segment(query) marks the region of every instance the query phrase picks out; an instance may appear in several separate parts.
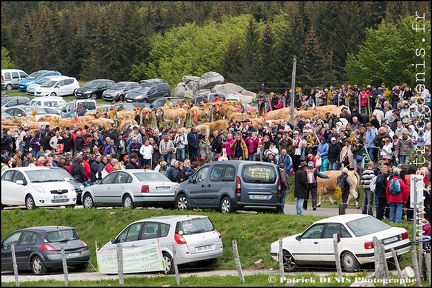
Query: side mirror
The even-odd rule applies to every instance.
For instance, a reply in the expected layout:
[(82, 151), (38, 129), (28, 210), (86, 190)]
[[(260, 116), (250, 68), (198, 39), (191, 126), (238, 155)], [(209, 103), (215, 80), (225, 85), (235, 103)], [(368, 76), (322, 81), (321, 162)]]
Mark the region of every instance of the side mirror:
[(24, 181), (22, 180), (18, 180), (17, 179), (16, 184), (20, 185), (24, 185)]
[(116, 239), (114, 239), (116, 238), (112, 239), (109, 241), (113, 244), (117, 243), (116, 242)]
[(151, 103), (149, 107), (153, 109), (154, 107), (153, 103), (152, 105)]
[(301, 236), (299, 235), (294, 238), (298, 241), (301, 241)]

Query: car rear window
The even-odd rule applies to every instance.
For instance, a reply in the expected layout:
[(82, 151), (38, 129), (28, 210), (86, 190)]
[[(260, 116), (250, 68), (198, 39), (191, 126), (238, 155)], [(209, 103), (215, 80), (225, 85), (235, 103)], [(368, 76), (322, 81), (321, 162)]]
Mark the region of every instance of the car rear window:
[(346, 224), (355, 235), (355, 236), (359, 237), (383, 231), (391, 228), (392, 227), (374, 217), (364, 217), (359, 219), (358, 219), (347, 222)]
[(61, 230), (48, 232), (46, 235), (44, 242), (45, 242), (45, 240), (49, 243), (58, 242), (62, 242), (79, 239), (79, 237), (75, 229), (63, 229)]
[(139, 172), (134, 174), (139, 180), (140, 181), (170, 181), (166, 176), (161, 173), (157, 172), (156, 173), (150, 172)]
[(276, 182), (277, 175), (274, 167), (263, 165), (245, 165), (242, 169), (241, 176), (242, 174), (242, 178), (245, 183), (253, 183), (272, 184)]
[(176, 228), (176, 233), (182, 235), (188, 235), (200, 233), (209, 232), (214, 230), (214, 227), (212, 223), (209, 218), (205, 217), (206, 218), (193, 218), (189, 220), (186, 220), (178, 222)]

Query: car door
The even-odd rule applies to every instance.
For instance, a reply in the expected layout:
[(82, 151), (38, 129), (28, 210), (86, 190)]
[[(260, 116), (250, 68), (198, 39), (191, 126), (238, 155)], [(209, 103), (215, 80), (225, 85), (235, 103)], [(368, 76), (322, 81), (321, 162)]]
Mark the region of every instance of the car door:
[(111, 186), (111, 191), (112, 195), (111, 199), (115, 202), (112, 203), (118, 206), (118, 205), (122, 205), (122, 203), (123, 195), (129, 192), (133, 198), (133, 191), (128, 190), (128, 185), (130, 189), (130, 184), (132, 181), (132, 177), (127, 173), (123, 171), (117, 171), (117, 174)]
[(206, 190), (207, 175), (209, 171), (209, 166), (205, 166), (200, 169), (195, 173), (191, 176), (190, 180), (191, 179), (188, 183), (187, 188), (188, 189), (187, 193), (188, 193), (191, 206), (198, 206), (205, 205), (206, 203)]
[(118, 172), (117, 171), (113, 171), (104, 177), (99, 184), (93, 185), (88, 188), (92, 191), (94, 204), (97, 206), (108, 206), (112, 205), (112, 202), (114, 202), (113, 197), (114, 192), (113, 182)]
[[(25, 177), (23, 172), (15, 170), (6, 170), (2, 176), (1, 184), (2, 188), (1, 199), (1, 203), (4, 205), (24, 205), (25, 201), (25, 196), (27, 192), (27, 186), (28, 182)], [(22, 185), (15, 183), (19, 180), (23, 180), (24, 185)]]
[(26, 268), (29, 267), (30, 257), (36, 249), (34, 246), (36, 242), (37, 238), (37, 233), (30, 231), (24, 231), (21, 236), (18, 244), (15, 248), (15, 250), (16, 260), (18, 265), (18, 269), (21, 270)]
[(117, 243), (120, 243), (123, 248), (132, 247), (136, 247), (138, 243), (140, 240), (141, 235), (145, 222), (137, 222), (131, 224), (122, 231), (115, 239), (115, 244), (113, 243), (109, 244), (108, 249), (115, 249)]
[[(321, 261), (326, 262), (335, 262), (334, 247), (333, 238), (333, 234), (338, 234), (342, 238), (350, 238), (351, 236), (344, 226), (339, 223), (327, 223), (324, 228), (323, 234), (319, 244), (320, 248)], [(340, 248), (340, 241), (338, 245)]]
[(206, 185), (206, 202), (210, 206), (214, 207), (218, 207), (219, 205), (219, 199), (220, 191), (226, 186), (228, 182), (224, 181), (222, 181), (226, 165), (224, 164), (214, 164), (210, 170), (210, 172)]
[(22, 231), (18, 231), (13, 233), (8, 236), (2, 241), (1, 252), (1, 270), (3, 271), (8, 270), (12, 271), (13, 269), (12, 254), (11, 245), (14, 244), (16, 249), (16, 245), (18, 245), (20, 237), (21, 237)]
[(321, 240), (321, 236), (324, 228), (324, 224), (315, 224), (306, 230), (300, 237), (300, 241), (296, 240), (295, 241), (294, 247), (293, 251), (290, 251), (294, 257), (297, 261), (312, 262), (321, 262), (320, 249), (319, 245)]

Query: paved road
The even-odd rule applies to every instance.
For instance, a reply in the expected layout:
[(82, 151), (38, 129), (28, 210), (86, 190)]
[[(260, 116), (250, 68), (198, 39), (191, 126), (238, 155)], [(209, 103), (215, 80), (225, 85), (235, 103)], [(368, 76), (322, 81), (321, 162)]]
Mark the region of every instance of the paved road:
[[(303, 215), (323, 216), (328, 217), (339, 215), (339, 212), (337, 204), (334, 204), (333, 207), (318, 207), (315, 211), (310, 207), (309, 206), (307, 210), (303, 210)], [(291, 204), (286, 204), (284, 210), (285, 214), (292, 215), (296, 215), (296, 209), (295, 205)], [(361, 214), (361, 209), (356, 209), (355, 205), (350, 205), (346, 210), (346, 214)]]

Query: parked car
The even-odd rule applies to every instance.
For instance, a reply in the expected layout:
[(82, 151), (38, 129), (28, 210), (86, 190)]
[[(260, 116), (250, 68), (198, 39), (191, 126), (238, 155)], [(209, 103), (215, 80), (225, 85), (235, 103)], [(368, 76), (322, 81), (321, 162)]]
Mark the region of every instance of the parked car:
[(85, 188), (82, 193), (82, 201), (84, 208), (101, 207), (105, 206), (112, 207), (120, 207), (129, 208), (149, 206), (164, 206), (173, 207), (174, 203), (174, 193), (179, 183), (172, 182), (163, 174), (153, 170), (135, 169), (127, 169), (109, 172), (99, 183)]
[[(335, 259), (333, 238), (333, 234), (338, 234), (340, 239), (338, 243), (338, 258), (340, 259), (342, 268), (349, 273), (360, 269), (363, 264), (375, 262), (373, 237), (377, 237), (378, 241), (384, 244), (387, 259), (392, 258), (391, 248), (393, 248), (398, 256), (409, 251), (411, 243), (409, 239), (407, 230), (401, 227), (392, 227), (370, 215), (360, 214), (347, 214), (327, 218), (318, 221), (314, 223), (302, 233), (297, 234), (283, 238), (282, 241), (283, 265), (286, 272), (290, 272), (294, 271), (301, 265), (326, 265), (335, 266)], [(270, 253), (273, 259), (278, 261), (279, 244), (279, 240), (272, 243), (270, 249)]]
[(168, 274), (174, 273), (174, 259), (173, 252), (175, 247), (177, 265), (201, 261), (206, 261), (211, 262), (223, 255), (223, 245), (220, 233), (216, 229), (208, 216), (196, 215), (172, 215), (155, 217), (134, 221), (125, 228), (113, 239), (101, 247), (100, 250), (107, 250), (116, 249), (118, 243), (122, 243), (122, 248), (155, 245), (157, 240), (161, 248), (163, 258), (165, 262), (166, 270)]
[(124, 101), (125, 99), (125, 94), (129, 91), (139, 87), (139, 84), (136, 82), (121, 81), (123, 82), (120, 82), (116, 83), (108, 89), (106, 90), (102, 93), (102, 97), (104, 100), (111, 101)]
[(58, 115), (62, 114), (61, 113), (62, 108), (66, 106), (67, 102), (61, 97), (55, 96), (49, 96), (45, 97), (36, 97), (32, 99), (27, 103), (29, 106), (43, 108), (51, 108), (56, 110)]
[(41, 117), (47, 116), (56, 117), (56, 118), (60, 118), (60, 114), (59, 114), (58, 110), (54, 109), (55, 108), (41, 107), (37, 107), (26, 105), (21, 105), (17, 106), (14, 106), (10, 107), (2, 108), (2, 113), (5, 112), (13, 116), (20, 117), (33, 116), (31, 115), (35, 116), (37, 122)]
[(23, 79), (28, 77), (28, 74), (22, 70), (18, 69), (1, 69), (1, 85), (2, 89), (12, 90), (13, 88), (17, 88), (20, 81)]
[(27, 87), (38, 80), (43, 78), (47, 76), (61, 76), (61, 72), (50, 70), (52, 71), (46, 70), (39, 70), (32, 73), (27, 77), (19, 81), (18, 88), (18, 90), (25, 92), (27, 91)]
[(52, 96), (64, 96), (73, 95), (75, 89), (80, 87), (78, 82), (75, 77), (63, 76), (56, 76), (56, 78), (53, 78), (45, 83), (39, 87), (35, 89), (34, 95), (35, 97)]
[(145, 102), (149, 103), (160, 97), (170, 97), (170, 88), (168, 83), (161, 79), (149, 79), (141, 81), (140, 86), (126, 93), (125, 98), (125, 102)]
[(52, 167), (50, 166), (51, 169), (58, 173), (73, 186), (75, 191), (77, 194), (77, 199), (76, 204), (78, 205), (82, 205), (81, 198), (82, 192), (85, 186), (80, 182), (74, 179), (72, 175), (65, 169), (61, 167)]
[(75, 228), (66, 226), (35, 226), (35, 227), (19, 229), (9, 234), (2, 240), (1, 251), (1, 271), (13, 271), (13, 266), (11, 246), (14, 245), (17, 267), (19, 271), (30, 271), (36, 275), (46, 274), (49, 270), (63, 267), (62, 254), (62, 246), (64, 248), (66, 259), (66, 265), (74, 267), (76, 271), (80, 271), (85, 270), (88, 266), (90, 256), (90, 252), (86, 243), (81, 240)]
[(50, 75), (52, 76), (47, 76), (40, 78), (39, 78), (34, 82), (28, 85), (27, 88), (26, 93), (29, 95), (34, 96), (35, 89), (41, 86), (48, 81), (58, 76), (59, 75)]
[(96, 79), (86, 83), (86, 84), (79, 88), (74, 91), (74, 94), (76, 98), (84, 98), (97, 99), (102, 98), (102, 93), (113, 86), (116, 83), (112, 80), (106, 79)]
[(88, 112), (92, 113), (96, 113), (97, 111), (98, 106), (96, 100), (92, 99), (76, 99), (78, 100), (73, 100), (69, 101), (65, 107), (63, 107), (61, 114), (61, 118), (70, 118), (74, 117), (74, 110), (75, 105), (79, 105), (80, 103), (87, 108)]
[(194, 104), (198, 104), (202, 101), (205, 103), (211, 103), (215, 102), (215, 98), (220, 100), (221, 101), (225, 101), (226, 99), (226, 98), (225, 94), (221, 93), (201, 93), (191, 97), (193, 98), (189, 101)]
[(1, 99), (8, 97), (7, 93), (3, 91), (1, 91)]
[(182, 210), (193, 208), (208, 208), (217, 209), (223, 213), (229, 213), (246, 208), (273, 209), (277, 210), (281, 203), (281, 186), (278, 169), (276, 165), (268, 162), (248, 161), (237, 161), (216, 161), (207, 163), (198, 170), (187, 180), (181, 183), (177, 189), (175, 194), (176, 208)]
[(25, 96), (10, 96), (12, 97), (7, 97), (1, 98), (1, 106), (2, 108), (15, 106), (20, 105), (24, 105), (30, 101), (30, 98)]
[(76, 205), (77, 195), (73, 186), (58, 173), (47, 167), (22, 167), (10, 168), (2, 171), (1, 178), (1, 185), (2, 189), (1, 198), (1, 209), (5, 206), (25, 206), (29, 210), (41, 207), (51, 207), (64, 206), (73, 207)]

